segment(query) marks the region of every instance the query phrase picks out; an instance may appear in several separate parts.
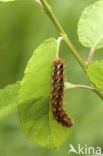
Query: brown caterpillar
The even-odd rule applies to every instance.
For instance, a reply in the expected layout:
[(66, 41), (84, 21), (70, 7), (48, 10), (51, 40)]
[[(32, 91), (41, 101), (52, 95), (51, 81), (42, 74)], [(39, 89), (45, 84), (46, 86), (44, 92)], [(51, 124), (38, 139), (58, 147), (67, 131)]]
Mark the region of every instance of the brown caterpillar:
[(64, 64), (62, 60), (58, 59), (57, 58), (54, 62), (53, 67), (54, 65), (54, 68), (52, 78), (52, 85), (51, 100), (51, 109), (53, 113), (54, 119), (58, 121), (58, 123), (60, 123), (65, 127), (71, 127), (73, 125), (72, 121), (68, 115), (67, 114), (65, 110), (63, 105), (64, 89)]

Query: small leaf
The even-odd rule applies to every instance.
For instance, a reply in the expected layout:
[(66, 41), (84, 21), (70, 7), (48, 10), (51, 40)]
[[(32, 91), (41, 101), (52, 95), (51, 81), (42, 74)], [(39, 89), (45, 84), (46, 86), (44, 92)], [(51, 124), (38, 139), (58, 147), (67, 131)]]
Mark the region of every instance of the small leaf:
[(94, 62), (88, 65), (87, 72), (87, 74), (92, 83), (94, 83), (97, 88), (101, 90), (103, 90), (103, 61), (99, 61), (101, 62)]
[(17, 104), (18, 96), (18, 92), (20, 87), (20, 83), (18, 82), (16, 83), (15, 84), (6, 86), (5, 88), (0, 90), (0, 119), (5, 116), (9, 114), (10, 113), (11, 113), (16, 110), (17, 110)]
[(96, 49), (103, 48), (103, 0), (100, 0), (98, 1), (86, 8), (82, 14), (78, 24), (78, 33), (79, 39), (83, 46), (88, 47), (92, 47), (96, 44), (98, 43), (97, 47), (96, 48)]
[(70, 133), (70, 128), (66, 128), (61, 125), (55, 120), (53, 120), (53, 117), (50, 106), (51, 90), (52, 79), (51, 78), (53, 67), (53, 62), (56, 58), (56, 56), (58, 52), (58, 44), (57, 40), (51, 38), (47, 40), (36, 49), (26, 68), (25, 74), (23, 79), (21, 83), (21, 87), (19, 95), (20, 96), (19, 101), (19, 116), (22, 128), (27, 137), (33, 142), (49, 148), (57, 148), (64, 143), (65, 140), (69, 137)]

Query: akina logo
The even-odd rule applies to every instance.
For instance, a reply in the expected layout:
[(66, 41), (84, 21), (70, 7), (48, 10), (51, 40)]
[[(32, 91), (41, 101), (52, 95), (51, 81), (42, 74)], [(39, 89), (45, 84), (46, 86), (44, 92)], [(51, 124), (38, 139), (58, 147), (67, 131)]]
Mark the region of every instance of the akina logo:
[(91, 147), (93, 146), (90, 147), (86, 145), (85, 146), (81, 146), (79, 143), (76, 149), (71, 143), (69, 149), (68, 154), (73, 153), (83, 155), (87, 154), (90, 155), (98, 155), (102, 154), (101, 147), (97, 146), (99, 147)]

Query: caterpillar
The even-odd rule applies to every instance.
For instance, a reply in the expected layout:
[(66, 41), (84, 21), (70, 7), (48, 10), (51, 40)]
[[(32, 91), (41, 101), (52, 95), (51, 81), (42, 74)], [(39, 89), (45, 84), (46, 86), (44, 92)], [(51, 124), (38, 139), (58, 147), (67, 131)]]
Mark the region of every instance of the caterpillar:
[(60, 59), (56, 59), (55, 61), (54, 59), (53, 67), (54, 67), (53, 71), (52, 80), (52, 85), (51, 100), (50, 99), (51, 105), (51, 110), (53, 114), (55, 120), (57, 120), (57, 122), (61, 124), (65, 127), (71, 127), (73, 125), (72, 121), (66, 112), (63, 105), (64, 101), (63, 103), (64, 91), (64, 64), (62, 60)]

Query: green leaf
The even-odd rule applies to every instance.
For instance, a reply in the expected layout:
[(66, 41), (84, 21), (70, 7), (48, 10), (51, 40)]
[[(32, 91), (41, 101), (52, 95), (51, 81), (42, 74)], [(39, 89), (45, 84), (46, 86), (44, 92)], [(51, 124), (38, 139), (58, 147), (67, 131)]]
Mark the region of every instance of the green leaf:
[(100, 0), (98, 1), (86, 8), (82, 14), (78, 24), (78, 33), (79, 39), (83, 46), (88, 47), (92, 47), (96, 44), (98, 44), (96, 48), (96, 49), (103, 48), (103, 0)]
[(103, 90), (103, 61), (99, 61), (101, 62), (94, 62), (88, 65), (87, 72), (87, 74), (92, 83), (95, 84), (95, 85), (98, 89)]
[(21, 87), (19, 95), (20, 96), (19, 101), (19, 116), (22, 128), (27, 137), (33, 142), (49, 148), (57, 148), (63, 144), (65, 140), (69, 137), (70, 133), (70, 128), (66, 128), (61, 125), (55, 120), (53, 120), (53, 116), (51, 110), (50, 100), (51, 96), (51, 87), (52, 81), (51, 77), (53, 68), (53, 61), (55, 60), (58, 53), (58, 44), (57, 40), (51, 38), (47, 40), (36, 49), (26, 68), (25, 74), (23, 79), (21, 83)]
[(17, 104), (18, 96), (18, 92), (20, 87), (20, 83), (18, 82), (16, 83), (15, 84), (6, 86), (5, 88), (0, 90), (0, 120), (3, 116), (4, 117), (9, 114), (15, 111), (16, 109), (17, 111)]

